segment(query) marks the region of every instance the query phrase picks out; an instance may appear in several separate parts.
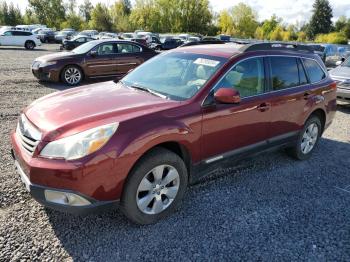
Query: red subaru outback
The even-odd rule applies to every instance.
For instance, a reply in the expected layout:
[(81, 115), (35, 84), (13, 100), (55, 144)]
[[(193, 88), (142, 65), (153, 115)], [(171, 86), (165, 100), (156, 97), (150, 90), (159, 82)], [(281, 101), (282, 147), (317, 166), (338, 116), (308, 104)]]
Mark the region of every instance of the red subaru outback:
[(34, 198), (44, 205), (55, 209), (79, 214), (111, 207), (120, 202), (120, 207), (127, 217), (137, 223), (144, 224), (153, 223), (172, 212), (180, 204), (188, 185), (227, 161), (240, 159), (250, 154), (270, 148), (286, 148), (288, 153), (300, 160), (309, 159), (323, 132), (331, 124), (336, 108), (336, 84), (329, 76), (321, 59), (305, 46), (263, 43), (241, 46), (230, 44), (187, 47), (160, 54), (137, 68), (117, 83), (107, 82), (72, 89), (51, 94), (34, 102), (24, 110), (20, 117), (16, 131), (12, 135), (13, 154), (15, 164), (26, 187)]

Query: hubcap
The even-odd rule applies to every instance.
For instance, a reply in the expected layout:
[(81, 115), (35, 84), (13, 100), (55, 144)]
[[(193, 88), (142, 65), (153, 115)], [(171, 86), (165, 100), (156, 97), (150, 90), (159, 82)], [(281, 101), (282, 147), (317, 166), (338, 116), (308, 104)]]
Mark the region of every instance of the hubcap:
[(301, 150), (303, 153), (304, 154), (308, 154), (314, 147), (317, 141), (318, 137), (319, 130), (318, 126), (314, 123), (311, 123), (305, 131), (302, 138), (301, 145)]
[(180, 181), (179, 173), (175, 168), (169, 165), (159, 165), (146, 174), (139, 184), (136, 196), (137, 205), (141, 212), (148, 214), (156, 214), (160, 213), (166, 209), (172, 203), (176, 196), (178, 192)]
[(67, 83), (72, 84), (72, 85), (75, 84), (79, 83), (81, 78), (81, 74), (79, 70), (78, 69), (73, 67), (74, 68), (70, 68), (66, 69), (64, 76)]

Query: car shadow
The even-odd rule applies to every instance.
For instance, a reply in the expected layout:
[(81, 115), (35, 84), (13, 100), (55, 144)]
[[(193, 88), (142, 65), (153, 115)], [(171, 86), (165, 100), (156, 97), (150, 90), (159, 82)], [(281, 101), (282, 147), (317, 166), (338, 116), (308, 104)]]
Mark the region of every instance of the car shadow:
[(340, 104), (337, 105), (337, 110), (344, 113), (350, 114), (350, 101), (348, 104), (344, 103)]
[(51, 51), (46, 49), (40, 48), (35, 48), (31, 50), (27, 49), (23, 47), (1, 47), (0, 45), (0, 50), (3, 50), (16, 51), (16, 50), (29, 52), (38, 51)]
[[(261, 235), (269, 236), (273, 235), (275, 239), (284, 239), (285, 233), (272, 225), (284, 222), (280, 226), (289, 230), (290, 241), (281, 243), (285, 250), (301, 248), (298, 244), (304, 235), (310, 235), (311, 238), (322, 239), (323, 229), (317, 231), (319, 221), (311, 219), (316, 215), (309, 215), (308, 226), (304, 224), (303, 215), (294, 217), (293, 224), (280, 213), (291, 214), (297, 210), (301, 213), (313, 206), (312, 212), (323, 213), (323, 219), (330, 220), (328, 226), (332, 226), (333, 215), (339, 212), (347, 212), (345, 207), (343, 211), (337, 209), (347, 202), (341, 192), (336, 191), (335, 186), (350, 183), (347, 175), (329, 172), (320, 173), (313, 171), (313, 167), (319, 167), (319, 163), (329, 163), (329, 165), (344, 164), (339, 158), (342, 153), (350, 152), (350, 144), (338, 141), (322, 138), (311, 159), (304, 161), (295, 161), (281, 151), (260, 155), (251, 160), (241, 161), (238, 168), (231, 167), (218, 173), (218, 177), (190, 187), (181, 210), (154, 225), (140, 226), (131, 223), (117, 210), (83, 217), (79, 217), (46, 209), (47, 216), (55, 233), (61, 244), (73, 260), (110, 261), (137, 260), (141, 258), (145, 260), (157, 260), (164, 257), (174, 261), (184, 255), (189, 260), (194, 252), (198, 256), (196, 260), (210, 260), (220, 254), (247, 254), (256, 247), (270, 251), (272, 256), (280, 243), (257, 237)], [(323, 205), (317, 205), (326, 195), (331, 203), (326, 212)], [(222, 190), (226, 192), (223, 198), (215, 197)], [(310, 190), (314, 190), (315, 199), (310, 197)], [(324, 152), (339, 152), (330, 155)], [(345, 218), (344, 214), (339, 214)]]
[(100, 83), (113, 80), (116, 79), (112, 77), (110, 78), (91, 79), (84, 80), (81, 84), (74, 86), (70, 86), (61, 82), (55, 82), (43, 81), (39, 81), (39, 83), (47, 88), (52, 89), (54, 89), (60, 91), (67, 90), (76, 87), (87, 86), (93, 84)]

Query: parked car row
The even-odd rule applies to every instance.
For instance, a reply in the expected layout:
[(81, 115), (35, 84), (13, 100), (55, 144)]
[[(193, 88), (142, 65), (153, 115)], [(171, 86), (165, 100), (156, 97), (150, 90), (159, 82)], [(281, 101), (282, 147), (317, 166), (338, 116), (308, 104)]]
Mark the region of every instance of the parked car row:
[(178, 48), (160, 54), (136, 42), (121, 40), (94, 40), (79, 46), (71, 52), (64, 52), (43, 56), (35, 60), (32, 66), (33, 73), (40, 79), (61, 80), (70, 85), (77, 84), (84, 77), (96, 77), (115, 76), (117, 80), (57, 92), (37, 100), (27, 107), (20, 115), (16, 130), (11, 135), (12, 153), (16, 167), (25, 187), (38, 202), (56, 210), (78, 214), (105, 210), (118, 206), (131, 221), (140, 224), (151, 224), (167, 216), (177, 209), (184, 198), (187, 187), (219, 167), (268, 150), (282, 148), (291, 156), (299, 160), (309, 159), (317, 146), (323, 133), (331, 125), (336, 109), (336, 83), (330, 76), (320, 57), (309, 46), (284, 43), (224, 44), (196, 45)]

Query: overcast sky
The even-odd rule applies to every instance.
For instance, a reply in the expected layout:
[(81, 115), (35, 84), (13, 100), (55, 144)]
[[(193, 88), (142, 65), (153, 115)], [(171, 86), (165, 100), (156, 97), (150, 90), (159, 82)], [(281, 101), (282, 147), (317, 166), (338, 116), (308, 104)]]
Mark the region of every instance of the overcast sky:
[[(228, 8), (235, 5), (240, 2), (244, 2), (252, 7), (256, 10), (258, 14), (258, 18), (260, 21), (265, 19), (271, 17), (272, 14), (276, 14), (279, 17), (283, 18), (284, 22), (291, 23), (302, 23), (306, 21), (310, 18), (311, 14), (313, 0), (293, 0), (291, 1), (275, 0), (210, 0), (212, 6), (214, 10), (218, 12), (223, 9)], [(333, 10), (334, 19), (336, 20), (339, 16), (344, 15), (350, 18), (350, 0), (330, 0)], [(11, 0), (16, 4), (17, 4), (23, 11), (29, 2), (26, 0)], [(112, 4), (115, 0), (90, 0), (94, 5), (98, 2), (102, 2), (108, 4)], [(84, 1), (82, 0), (77, 0), (78, 4)]]

